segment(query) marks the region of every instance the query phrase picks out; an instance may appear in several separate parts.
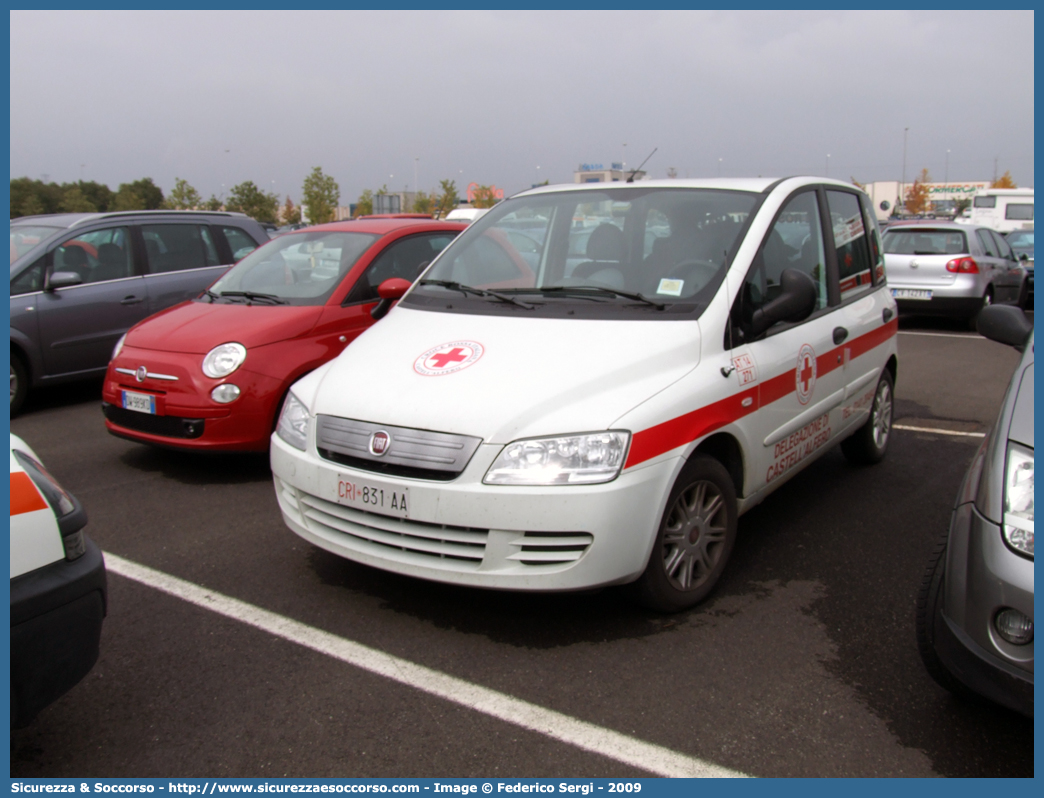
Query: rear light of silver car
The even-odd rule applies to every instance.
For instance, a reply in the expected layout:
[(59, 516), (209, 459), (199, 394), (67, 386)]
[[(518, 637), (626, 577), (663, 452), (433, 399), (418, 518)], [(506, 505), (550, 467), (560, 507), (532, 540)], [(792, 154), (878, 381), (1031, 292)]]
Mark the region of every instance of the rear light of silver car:
[(946, 265), (946, 271), (953, 273), (962, 273), (979, 274), (979, 268), (975, 260), (970, 257), (963, 257), (950, 260)]

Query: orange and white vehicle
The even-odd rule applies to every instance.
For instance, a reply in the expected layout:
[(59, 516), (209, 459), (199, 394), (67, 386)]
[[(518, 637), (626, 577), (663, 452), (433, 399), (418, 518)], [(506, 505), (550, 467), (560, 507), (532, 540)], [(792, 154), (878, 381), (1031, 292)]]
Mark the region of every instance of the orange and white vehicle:
[(69, 690), (89, 672), (98, 657), (100, 632), (106, 609), (107, 588), (104, 561), (99, 548), (82, 532), (88, 520), (81, 504), (58, 483), (23, 440), (11, 434), (10, 481), (11, 673), (11, 720), (14, 727), (26, 726), (40, 710)]
[(442, 252), (394, 309), (337, 358), (296, 383), (284, 404), (270, 450), (275, 486), (284, 521), (294, 532), (324, 549), (377, 568), (444, 582), (499, 589), (557, 591), (631, 583), (644, 604), (670, 612), (705, 598), (719, 578), (734, 544), (738, 517), (838, 442), (853, 461), (876, 462), (884, 456), (890, 435), (896, 367), (896, 304), (886, 286), (880, 237), (868, 198), (854, 186), (818, 177), (781, 179), (685, 180), (538, 187), (496, 205)]

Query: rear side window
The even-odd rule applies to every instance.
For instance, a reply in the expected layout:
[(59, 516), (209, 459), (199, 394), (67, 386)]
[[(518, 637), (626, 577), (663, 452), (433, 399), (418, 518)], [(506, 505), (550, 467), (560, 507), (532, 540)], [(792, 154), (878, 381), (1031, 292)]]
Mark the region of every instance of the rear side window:
[(1005, 213), (1005, 218), (1009, 220), (1033, 220), (1033, 204), (1019, 203), (1009, 203), (1006, 208)]
[(141, 227), (147, 254), (149, 273), (155, 274), (216, 266), (220, 263), (210, 230), (203, 226), (184, 224), (167, 224), (165, 225), (145, 225)]
[(417, 277), (422, 266), (426, 266), (455, 236), (442, 233), (431, 235), (417, 235), (395, 241), (382, 251), (370, 265), (352, 289), (346, 301), (348, 303), (375, 301), (380, 298), (376, 289), (384, 281), (391, 278), (402, 278), (412, 283)]
[(233, 262), (237, 262), (254, 250), (258, 245), (252, 238), (241, 229), (234, 227), (222, 227), (222, 231), (227, 241), (232, 254)]
[(976, 230), (976, 234), (982, 247), (987, 255), (993, 257), (1000, 257), (1000, 254), (995, 243), (987, 230), (980, 229)]
[(840, 294), (842, 302), (872, 284), (872, 267), (870, 245), (857, 195), (845, 192), (826, 191), (838, 264)]

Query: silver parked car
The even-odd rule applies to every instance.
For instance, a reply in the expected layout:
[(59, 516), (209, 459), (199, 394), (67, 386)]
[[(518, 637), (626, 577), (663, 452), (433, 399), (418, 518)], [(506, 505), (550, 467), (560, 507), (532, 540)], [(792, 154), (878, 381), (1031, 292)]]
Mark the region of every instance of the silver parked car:
[(995, 302), (1024, 305), (1028, 296), (1027, 273), (1004, 238), (988, 228), (947, 222), (922, 221), (917, 223), (892, 225), (882, 234), (888, 284), (900, 310), (918, 313), (948, 315), (973, 321), (980, 309)]
[(176, 211), (137, 211), (131, 212), (58, 214), (11, 219), (11, 301), (10, 414), (17, 414), (30, 387), (104, 375), (116, 341), (134, 324), (152, 314), (198, 295), (237, 261), (270, 238), (258, 223), (242, 213)]
[(921, 657), (933, 679), (956, 694), (974, 692), (1024, 714), (1033, 715), (1034, 523), (1034, 354), (1032, 325), (1020, 309), (996, 305), (981, 312), (978, 318), (979, 331), (988, 338), (1017, 347), (1024, 355), (1012, 378), (999, 417), (972, 462), (959, 493), (948, 530), (931, 556), (918, 597), (916, 616), (917, 639)]

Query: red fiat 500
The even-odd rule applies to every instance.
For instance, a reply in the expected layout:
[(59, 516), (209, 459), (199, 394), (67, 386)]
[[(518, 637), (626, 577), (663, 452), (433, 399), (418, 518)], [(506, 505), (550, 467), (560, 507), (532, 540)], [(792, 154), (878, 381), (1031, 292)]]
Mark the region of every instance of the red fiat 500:
[(418, 218), (384, 218), (328, 224), (282, 235), (248, 255), (198, 298), (157, 314), (134, 326), (116, 346), (103, 389), (103, 409), (109, 433), (139, 442), (182, 449), (265, 451), (285, 392), (299, 377), (333, 358), (374, 321), (371, 312), (378, 301), (398, 298), (419, 273), (466, 225)]

